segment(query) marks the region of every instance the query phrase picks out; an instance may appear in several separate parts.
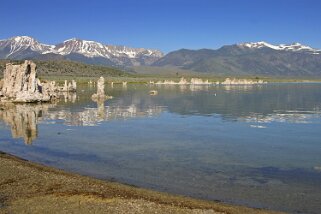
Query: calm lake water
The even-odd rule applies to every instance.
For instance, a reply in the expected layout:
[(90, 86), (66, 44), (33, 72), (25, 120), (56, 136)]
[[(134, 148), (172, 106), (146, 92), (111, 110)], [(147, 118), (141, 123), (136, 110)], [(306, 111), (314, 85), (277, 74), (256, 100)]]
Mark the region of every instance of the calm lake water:
[[(76, 94), (66, 94), (58, 103), (37, 105), (0, 105), (0, 150), (36, 162), (70, 171), (103, 179), (114, 180), (143, 187), (205, 199), (218, 200), (230, 203), (286, 211), (293, 213), (320, 213), (321, 207), (321, 84), (271, 84), (255, 86), (150, 86), (139, 84), (129, 84), (126, 88), (119, 85), (106, 88), (106, 93), (115, 97), (103, 103), (94, 103), (90, 97), (97, 90), (93, 87), (81, 86)], [(149, 90), (158, 90), (158, 96), (149, 96)]]

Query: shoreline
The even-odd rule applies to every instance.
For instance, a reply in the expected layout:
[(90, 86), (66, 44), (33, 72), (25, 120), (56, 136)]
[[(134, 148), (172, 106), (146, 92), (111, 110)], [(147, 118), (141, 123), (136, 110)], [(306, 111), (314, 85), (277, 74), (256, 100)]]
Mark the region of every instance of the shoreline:
[[(223, 82), (227, 78), (239, 80), (245, 80), (254, 81), (261, 80), (268, 83), (321, 83), (321, 77), (294, 77), (262, 76), (232, 76), (226, 75), (226, 76), (188, 75), (172, 76), (174, 75), (165, 76), (167, 75), (137, 75), (135, 76), (125, 77), (121, 77), (105, 76), (106, 84), (110, 84), (112, 81), (116, 84), (120, 84), (125, 81), (129, 83), (136, 83), (149, 84), (151, 80), (155, 82), (160, 81), (174, 81), (178, 82), (182, 77), (187, 79), (196, 78), (204, 80), (208, 80), (211, 84), (208, 85), (216, 85), (216, 81)], [(76, 76), (72, 75), (67, 76), (61, 75), (39, 75), (39, 78), (59, 82), (57, 83), (62, 83), (66, 80), (72, 80), (72, 79), (76, 80), (78, 84), (88, 84), (89, 81), (95, 81), (101, 76)]]
[(256, 213), (264, 214), (281, 212), (251, 208), (212, 201), (208, 201), (173, 195), (131, 186), (109, 181), (105, 181), (68, 172), (28, 161), (20, 158), (0, 151), (0, 213), (42, 213), (49, 210), (53, 213), (88, 213), (88, 211), (95, 213), (216, 213), (229, 213), (233, 214), (246, 213)]

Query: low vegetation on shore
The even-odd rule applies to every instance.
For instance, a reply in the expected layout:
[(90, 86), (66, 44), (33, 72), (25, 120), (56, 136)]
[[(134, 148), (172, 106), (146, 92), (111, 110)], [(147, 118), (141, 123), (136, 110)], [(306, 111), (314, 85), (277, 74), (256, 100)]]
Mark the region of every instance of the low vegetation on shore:
[[(107, 76), (114, 77), (130, 77), (130, 74), (121, 70), (117, 68), (101, 66), (93, 65), (86, 64), (72, 61), (62, 60), (45, 61), (37, 60), (33, 60), (37, 65), (38, 72), (40, 77), (45, 76), (52, 76), (57, 77), (61, 76), (86, 77), (98, 77), (102, 76), (109, 77)], [(24, 60), (19, 61), (15, 60), (0, 60), (0, 74), (2, 74), (5, 68), (6, 63), (11, 62), (18, 64), (24, 63)]]
[[(245, 79), (255, 81), (261, 80), (265, 82), (321, 82), (321, 79), (308, 77), (298, 77), (266, 76), (236, 76), (238, 75), (230, 76), (216, 76), (212, 74), (208, 74), (173, 68), (163, 68), (142, 66), (129, 69), (123, 69), (115, 67), (109, 67), (86, 64), (72, 61), (62, 60), (45, 61), (37, 60), (33, 62), (37, 64), (40, 79), (54, 80), (58, 82), (64, 82), (64, 80), (70, 80), (74, 79), (79, 83), (87, 83), (94, 80), (101, 76), (105, 77), (107, 83), (112, 82), (123, 82), (125, 81), (129, 83), (147, 83), (151, 81), (157, 82), (158, 81), (165, 81), (165, 80), (178, 82), (183, 77), (189, 79), (197, 77), (203, 79), (207, 79), (211, 82), (221, 82), (228, 78)], [(10, 60), (0, 60), (0, 76), (2, 76), (6, 63), (13, 62), (18, 64), (24, 61)]]

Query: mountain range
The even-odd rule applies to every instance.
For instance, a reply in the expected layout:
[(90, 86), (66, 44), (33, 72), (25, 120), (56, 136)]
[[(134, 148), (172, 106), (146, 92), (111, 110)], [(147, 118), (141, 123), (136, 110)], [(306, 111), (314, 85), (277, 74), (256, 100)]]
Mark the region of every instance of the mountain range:
[(169, 53), (154, 63), (153, 66), (174, 67), (204, 73), (209, 73), (219, 75), (240, 75), (289, 76), (321, 76), (321, 50), (315, 49), (298, 43), (294, 43), (290, 45), (274, 45), (264, 42), (258, 42), (254, 43), (246, 43), (224, 46), (216, 50), (208, 49), (193, 50), (183, 49)]
[[(73, 38), (56, 45), (52, 45), (42, 44), (33, 38), (26, 36), (18, 36), (3, 40), (0, 40), (0, 59), (13, 59), (17, 60), (24, 59), (51, 60), (69, 60), (92, 64), (108, 66), (128, 67), (147, 66), (153, 70), (152, 67), (165, 68), (190, 71), (204, 74), (223, 75), (250, 75), (279, 76), (321, 76), (321, 50), (304, 45), (299, 43), (274, 45), (266, 42), (253, 42), (229, 45), (226, 45), (218, 49), (203, 49), (197, 50), (181, 49), (164, 55), (162, 51), (142, 48), (132, 48), (124, 46), (107, 45), (97, 42), (78, 39)], [(159, 74), (163, 69), (155, 69)]]
[(80, 61), (89, 64), (94, 64), (112, 66), (128, 66), (149, 65), (153, 63), (163, 56), (163, 53), (157, 50), (154, 50), (142, 48), (132, 48), (123, 46), (105, 45), (101, 43), (73, 38), (56, 45), (43, 44), (31, 37), (25, 36), (18, 36), (3, 40), (0, 40), (0, 59), (13, 59), (17, 60), (24, 59), (30, 59), (51, 60), (55, 59), (64, 60)]

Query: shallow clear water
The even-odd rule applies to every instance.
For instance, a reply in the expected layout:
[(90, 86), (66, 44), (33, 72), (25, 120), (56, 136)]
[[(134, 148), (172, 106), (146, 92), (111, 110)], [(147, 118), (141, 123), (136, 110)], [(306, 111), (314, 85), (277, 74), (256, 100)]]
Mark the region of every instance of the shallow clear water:
[[(112, 88), (106, 88), (106, 93), (115, 97), (103, 103), (94, 103), (90, 97), (97, 89), (83, 86), (79, 88), (78, 93), (66, 95), (57, 104), (27, 105), (0, 105), (0, 150), (30, 160), (78, 173), (168, 192), (181, 194), (205, 199), (218, 200), (231, 203), (291, 212), (318, 213), (321, 208), (321, 84), (270, 84), (259, 86), (158, 86), (149, 86), (137, 84), (131, 84), (124, 88), (120, 85), (116, 85)], [(149, 90), (158, 90), (158, 96), (149, 96)]]

